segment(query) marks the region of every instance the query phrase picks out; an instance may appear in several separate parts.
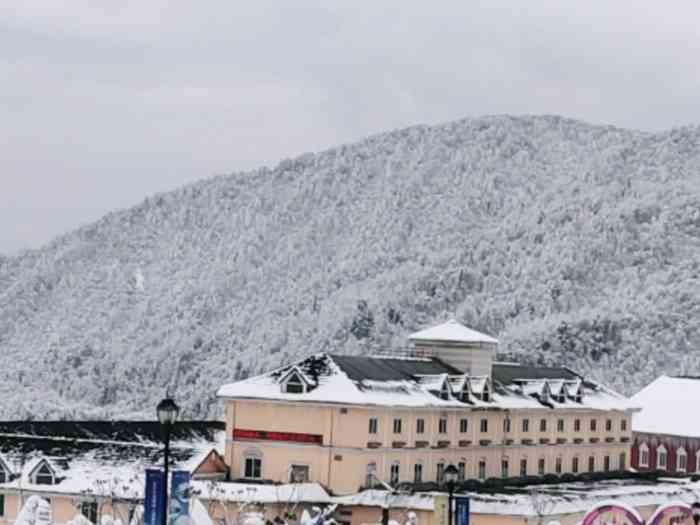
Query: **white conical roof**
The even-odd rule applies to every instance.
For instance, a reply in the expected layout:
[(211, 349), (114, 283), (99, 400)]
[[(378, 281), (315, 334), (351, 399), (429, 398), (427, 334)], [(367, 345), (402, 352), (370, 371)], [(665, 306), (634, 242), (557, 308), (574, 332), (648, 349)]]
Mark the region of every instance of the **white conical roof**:
[(443, 324), (422, 330), (409, 335), (409, 340), (414, 341), (440, 341), (453, 342), (476, 343), (490, 343), (497, 344), (498, 340), (492, 337), (469, 328), (463, 325), (454, 319)]

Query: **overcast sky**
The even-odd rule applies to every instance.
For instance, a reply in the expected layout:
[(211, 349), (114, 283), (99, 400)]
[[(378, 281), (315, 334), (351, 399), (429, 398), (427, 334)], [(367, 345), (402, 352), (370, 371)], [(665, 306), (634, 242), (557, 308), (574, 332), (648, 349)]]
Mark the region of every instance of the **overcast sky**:
[(700, 121), (700, 2), (516, 0), (510, 2), (434, 1), (272, 2), (229, 0), (219, 2), (111, 1), (86, 0), (23, 2), (0, 2), (0, 254), (38, 246), (111, 210), (136, 204), (149, 194), (169, 190), (199, 178), (266, 165), (308, 151), (316, 151), (378, 132), (419, 123), (435, 123), (484, 114), (554, 113), (595, 122), (655, 131)]

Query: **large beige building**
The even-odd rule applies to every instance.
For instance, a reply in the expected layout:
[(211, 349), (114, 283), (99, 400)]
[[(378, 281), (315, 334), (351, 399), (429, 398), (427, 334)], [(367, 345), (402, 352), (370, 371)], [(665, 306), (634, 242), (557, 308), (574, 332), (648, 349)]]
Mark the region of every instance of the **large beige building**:
[(626, 398), (566, 368), (542, 368), (494, 361), (498, 341), (453, 321), (411, 335), (412, 353), (366, 357), (322, 353), (262, 375), (220, 387), (218, 395), (226, 404), (226, 437), (225, 458), (232, 480), (317, 481), (336, 494), (351, 494), (380, 480), (390, 483), (438, 481), (446, 464), (458, 466), (462, 480), (621, 470), (627, 469), (630, 453), (632, 405)]

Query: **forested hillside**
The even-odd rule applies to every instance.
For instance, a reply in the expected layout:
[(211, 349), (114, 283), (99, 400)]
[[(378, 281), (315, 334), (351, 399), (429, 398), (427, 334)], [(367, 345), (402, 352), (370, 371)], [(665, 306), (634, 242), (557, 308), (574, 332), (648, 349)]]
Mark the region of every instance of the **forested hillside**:
[(420, 126), (370, 137), (362, 142), (281, 162), (276, 168), (219, 177), (147, 199), (132, 209), (111, 213), (96, 223), (63, 236), (42, 249), (0, 261), (0, 418), (149, 416), (167, 386), (191, 416), (216, 416), (220, 408), (213, 396), (221, 384), (315, 351), (362, 353), (405, 346), (408, 332), (452, 317), (500, 339), (502, 357), (533, 362), (566, 364), (629, 394), (661, 373), (700, 373), (700, 128), (690, 127), (657, 134), (594, 126), (557, 117), (501, 117), (464, 120), (434, 127)]

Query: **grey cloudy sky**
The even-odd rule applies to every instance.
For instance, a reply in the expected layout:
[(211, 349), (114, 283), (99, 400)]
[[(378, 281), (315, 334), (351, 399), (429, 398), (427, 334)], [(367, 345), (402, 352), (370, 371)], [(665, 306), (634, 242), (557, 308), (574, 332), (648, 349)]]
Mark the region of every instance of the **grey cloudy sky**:
[(650, 130), (700, 123), (700, 2), (516, 0), (460, 1), (245, 2), (236, 0), (201, 2), (71, 0), (0, 2), (0, 254), (38, 246), (111, 210), (135, 204), (151, 193), (169, 190), (199, 178), (276, 163), (279, 159), (325, 148), (393, 128), (496, 113), (554, 113), (600, 123)]

